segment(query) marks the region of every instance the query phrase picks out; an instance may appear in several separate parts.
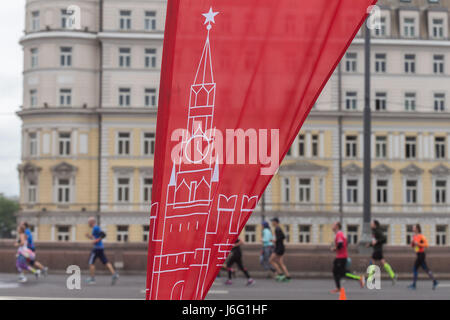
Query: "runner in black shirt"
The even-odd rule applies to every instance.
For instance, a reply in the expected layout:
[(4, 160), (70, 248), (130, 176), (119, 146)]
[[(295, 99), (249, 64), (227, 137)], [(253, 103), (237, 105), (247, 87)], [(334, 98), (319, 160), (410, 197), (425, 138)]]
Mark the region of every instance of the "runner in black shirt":
[(275, 244), (274, 252), (272, 254), (269, 261), (273, 265), (276, 270), (277, 274), (276, 279), (278, 281), (289, 281), (290, 277), (289, 273), (285, 265), (283, 260), (283, 256), (285, 252), (285, 248), (284, 243), (285, 236), (279, 224), (279, 218), (272, 218), (272, 224), (275, 229), (275, 239), (273, 240)]
[(234, 244), (226, 263), (228, 272), (228, 280), (224, 283), (227, 285), (231, 285), (232, 283), (232, 274), (233, 270), (232, 267), (234, 263), (236, 263), (238, 267), (245, 275), (247, 279), (247, 285), (250, 285), (254, 283), (254, 281), (250, 276), (247, 270), (243, 265), (242, 260), (242, 254), (241, 247), (239, 247), (243, 244), (242, 240), (238, 238)]

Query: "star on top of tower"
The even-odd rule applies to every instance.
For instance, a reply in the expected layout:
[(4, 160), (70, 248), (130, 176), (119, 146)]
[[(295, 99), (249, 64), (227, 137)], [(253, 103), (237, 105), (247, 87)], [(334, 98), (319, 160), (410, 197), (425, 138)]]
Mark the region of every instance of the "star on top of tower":
[(214, 23), (215, 23), (214, 17), (220, 13), (218, 12), (213, 12), (212, 8), (211, 6), (208, 13), (201, 14), (206, 18), (204, 24), (207, 24), (208, 22), (208, 31), (211, 27), (211, 22)]

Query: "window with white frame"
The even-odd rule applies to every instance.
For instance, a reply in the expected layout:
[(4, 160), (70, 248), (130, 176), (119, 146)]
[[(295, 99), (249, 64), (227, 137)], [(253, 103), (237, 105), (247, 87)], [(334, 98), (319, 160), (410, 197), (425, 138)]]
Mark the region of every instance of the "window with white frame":
[(447, 225), (436, 225), (436, 245), (439, 246), (445, 246), (447, 243), (447, 237), (448, 229)]
[(299, 157), (304, 157), (305, 155), (305, 136), (304, 134), (300, 134), (298, 138), (298, 153)]
[(154, 156), (155, 150), (155, 133), (150, 132), (146, 132), (144, 133), (143, 142), (143, 154), (147, 156)]
[(376, 136), (375, 141), (375, 157), (378, 159), (382, 159), (387, 157), (387, 137), (385, 136)]
[(357, 53), (353, 52), (347, 52), (345, 56), (345, 71), (348, 72), (357, 72)]
[(129, 203), (130, 201), (130, 178), (126, 178), (122, 177), (121, 178), (117, 178), (117, 202), (120, 203)]
[(307, 178), (299, 178), (298, 181), (298, 199), (299, 203), (310, 203), (311, 201), (311, 196), (312, 190), (311, 179)]
[(38, 67), (38, 52), (39, 54), (38, 48), (32, 48), (31, 50), (30, 48), (31, 58), (31, 68), (35, 68)]
[(120, 15), (119, 24), (120, 30), (131, 30), (131, 22), (132, 24), (131, 15), (131, 11), (129, 10), (122, 10), (120, 11)]
[(156, 22), (157, 24), (156, 15), (156, 11), (146, 11), (145, 14), (145, 21), (144, 19), (145, 30), (149, 31), (153, 31), (156, 30)]
[(405, 182), (406, 186), (405, 191), (406, 189), (406, 203), (409, 204), (417, 204), (418, 202), (418, 181), (414, 179), (407, 179)]
[(27, 202), (30, 203), (36, 203), (37, 199), (37, 184), (35, 180), (33, 179), (29, 179), (27, 182)]
[(406, 232), (405, 236), (406, 244), (409, 245), (410, 245), (412, 241), (414, 235), (414, 231), (413, 230), (414, 226), (412, 225), (407, 225), (405, 226)]
[(346, 110), (356, 110), (357, 108), (357, 92), (353, 91), (347, 91), (345, 94)]
[(71, 190), (70, 179), (62, 178), (58, 178), (57, 181), (57, 202), (61, 204), (66, 204), (71, 202)]
[(157, 54), (157, 50), (154, 48), (149, 48), (145, 49), (145, 67), (148, 68), (156, 68)]
[(432, 37), (436, 39), (440, 39), (444, 38), (444, 20), (441, 18), (432, 18), (431, 25), (432, 30), (431, 31)]
[(40, 29), (40, 11), (35, 11), (31, 12), (31, 31), (39, 31)]
[(256, 226), (251, 224), (245, 226), (245, 242), (248, 243), (256, 243)]
[(404, 100), (405, 104), (405, 111), (415, 111), (416, 109), (416, 94), (412, 92), (408, 92), (406, 93), (405, 94)]
[(379, 20), (379, 27), (374, 29), (373, 33), (375, 37), (383, 37), (387, 35), (387, 20), (385, 16), (381, 16)]
[(117, 154), (120, 155), (128, 155), (130, 154), (131, 134), (128, 132), (118, 132), (117, 137)]
[(359, 226), (357, 225), (347, 225), (347, 238), (348, 244), (357, 244), (359, 240)]
[(284, 224), (283, 227), (283, 229), (285, 237), (285, 242), (288, 243), (292, 240), (290, 240), (291, 238), (291, 234), (290, 229), (291, 231), (291, 226), (288, 224)]
[(143, 201), (145, 204), (149, 204), (151, 202), (152, 192), (153, 179), (151, 178), (143, 178), (143, 187), (142, 185), (143, 190), (142, 191)]
[(35, 132), (30, 132), (28, 135), (29, 154), (29, 156), (36, 156), (37, 154), (37, 133)]
[(416, 58), (415, 54), (406, 54), (404, 57), (404, 69), (405, 73), (415, 73), (416, 71), (415, 64)]
[(31, 91), (30, 89), (30, 107), (36, 107), (38, 103), (37, 92), (37, 90), (36, 89), (32, 89)]
[(145, 99), (144, 103), (146, 107), (155, 107), (157, 104), (157, 98), (156, 89), (154, 88), (146, 88), (145, 91)]
[(418, 138), (409, 136), (405, 138), (405, 155), (406, 159), (415, 159), (416, 157), (416, 149), (417, 139)]
[(388, 180), (384, 179), (377, 179), (376, 182), (376, 203), (379, 204), (384, 204), (388, 203)]
[(318, 157), (319, 155), (319, 136), (317, 135), (312, 135), (311, 138), (311, 156), (314, 157)]
[(447, 181), (442, 179), (439, 179), (435, 180), (435, 199), (434, 199), (436, 204), (445, 204), (447, 201), (447, 195), (446, 197), (447, 191)]
[(376, 92), (375, 95), (375, 110), (378, 111), (386, 111), (387, 99), (387, 93), (385, 92)]
[(298, 228), (298, 234), (299, 240), (298, 242), (302, 244), (310, 243), (311, 241), (311, 225), (299, 225)]
[(411, 17), (405, 17), (403, 20), (403, 36), (406, 37), (410, 38), (412, 37), (416, 37), (416, 19)]
[(149, 240), (149, 233), (150, 229), (149, 225), (144, 225), (142, 226), (143, 238), (142, 236), (143, 242), (148, 242)]
[(346, 202), (351, 204), (353, 203), (354, 204), (358, 203), (358, 180), (356, 179), (348, 179), (346, 182)]
[(444, 137), (435, 137), (435, 158), (438, 159), (445, 159), (446, 157), (446, 138)]
[(69, 132), (60, 132), (59, 135), (59, 139), (58, 143), (59, 147), (59, 155), (63, 156), (67, 156), (71, 154), (71, 133)]
[(436, 54), (438, 55), (433, 55), (433, 70), (434, 74), (444, 74), (444, 59), (445, 59), (444, 55), (440, 54)]
[(345, 154), (347, 158), (356, 158), (357, 156), (357, 136), (351, 135), (349, 135), (345, 137)]
[(72, 66), (72, 47), (61, 47), (60, 50), (60, 66), (63, 67), (68, 67)]
[(123, 243), (128, 242), (129, 234), (129, 226), (127, 225), (117, 225), (116, 228), (116, 240), (117, 242), (121, 242)]
[(290, 179), (288, 178), (283, 178), (283, 200), (285, 203), (289, 203), (290, 201)]
[(119, 88), (119, 106), (125, 106), (127, 107), (131, 105), (131, 89), (129, 88)]
[(445, 111), (445, 93), (434, 93), (434, 111), (438, 112), (442, 112)]
[(63, 225), (65, 226), (57, 226), (56, 229), (56, 237), (57, 241), (62, 242), (66, 242), (70, 241), (71, 235), (71, 226)]
[(71, 89), (63, 88), (65, 89), (60, 89), (59, 94), (59, 98), (60, 106), (63, 107), (67, 107), (72, 105), (72, 91)]
[(122, 67), (127, 67), (127, 68), (131, 66), (131, 48), (119, 48), (119, 66)]
[(61, 28), (64, 29), (68, 29), (72, 27), (72, 20), (71, 18), (72, 12), (66, 9), (62, 9), (61, 12)]
[(380, 73), (385, 73), (386, 71), (386, 54), (384, 53), (376, 53), (375, 56), (375, 72)]

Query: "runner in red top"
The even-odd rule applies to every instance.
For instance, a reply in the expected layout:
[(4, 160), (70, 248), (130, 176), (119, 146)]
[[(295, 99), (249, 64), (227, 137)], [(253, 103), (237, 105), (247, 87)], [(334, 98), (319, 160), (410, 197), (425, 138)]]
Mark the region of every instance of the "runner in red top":
[(335, 240), (333, 246), (331, 250), (336, 252), (336, 257), (333, 264), (333, 274), (336, 286), (336, 289), (332, 290), (331, 293), (338, 293), (341, 291), (341, 287), (340, 280), (345, 277), (359, 281), (361, 287), (364, 287), (364, 278), (361, 276), (355, 275), (351, 273), (347, 270), (348, 260), (347, 241), (346, 237), (342, 231), (341, 223), (337, 222), (333, 224), (333, 231), (335, 234)]

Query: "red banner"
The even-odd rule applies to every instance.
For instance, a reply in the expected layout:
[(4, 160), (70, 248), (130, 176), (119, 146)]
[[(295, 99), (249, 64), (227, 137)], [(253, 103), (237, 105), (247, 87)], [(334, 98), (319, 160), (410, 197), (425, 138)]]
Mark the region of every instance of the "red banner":
[(376, 0), (169, 0), (168, 5), (157, 126), (154, 177), (150, 223), (150, 234), (146, 299), (204, 299), (219, 270), (269, 182), (299, 131), (315, 101), (366, 17), (367, 8)]

